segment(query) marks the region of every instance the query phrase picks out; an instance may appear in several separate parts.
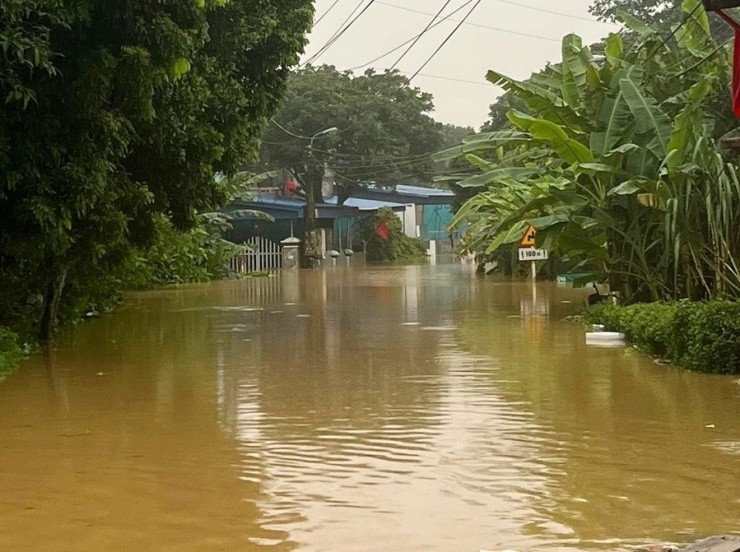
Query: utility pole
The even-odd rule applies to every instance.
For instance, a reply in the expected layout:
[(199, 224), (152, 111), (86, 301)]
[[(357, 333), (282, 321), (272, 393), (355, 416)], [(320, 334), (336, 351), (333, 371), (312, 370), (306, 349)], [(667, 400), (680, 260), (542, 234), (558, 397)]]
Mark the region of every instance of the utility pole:
[(310, 261), (318, 255), (318, 242), (316, 234), (316, 190), (320, 187), (322, 178), (318, 177), (314, 178), (315, 175), (311, 168), (313, 157), (313, 144), (316, 138), (339, 131), (336, 127), (331, 127), (314, 134), (310, 139), (306, 153), (306, 161), (304, 165), (304, 190), (306, 198), (306, 204), (304, 216), (304, 250), (307, 267), (311, 267), (313, 263)]

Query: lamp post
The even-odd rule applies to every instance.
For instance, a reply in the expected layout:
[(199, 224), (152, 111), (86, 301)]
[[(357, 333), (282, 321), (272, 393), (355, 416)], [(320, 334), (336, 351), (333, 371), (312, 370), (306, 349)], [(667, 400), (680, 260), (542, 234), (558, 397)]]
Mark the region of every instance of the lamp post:
[(307, 150), (307, 157), (305, 167), (306, 176), (304, 178), (305, 183), (306, 207), (306, 211), (304, 215), (305, 234), (304, 245), (304, 251), (307, 262), (310, 268), (311, 264), (310, 259), (318, 257), (318, 245), (315, 234), (316, 209), (315, 194), (316, 185), (311, 176), (309, 166), (311, 157), (313, 156), (313, 142), (319, 137), (338, 132), (338, 127), (331, 127), (320, 131), (311, 136)]

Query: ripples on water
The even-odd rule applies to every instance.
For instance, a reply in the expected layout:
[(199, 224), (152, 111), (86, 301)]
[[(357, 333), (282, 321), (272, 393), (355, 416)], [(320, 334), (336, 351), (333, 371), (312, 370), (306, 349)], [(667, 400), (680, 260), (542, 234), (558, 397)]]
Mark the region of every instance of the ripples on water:
[[(579, 326), (559, 321), (579, 303), (579, 293), (542, 284), (535, 294), (529, 286), (479, 280), (452, 266), (312, 271), (292, 277), (225, 283), (138, 295), (117, 315), (91, 323), (61, 345), (53, 358), (39, 359), (0, 387), (0, 482), (15, 498), (0, 500), (0, 549), (48, 549), (65, 542), (77, 550), (121, 549), (172, 550), (442, 551), (615, 549), (655, 540), (679, 540), (738, 528), (739, 387), (727, 379), (680, 373), (619, 350), (588, 349)], [(30, 412), (23, 426), (17, 412)]]

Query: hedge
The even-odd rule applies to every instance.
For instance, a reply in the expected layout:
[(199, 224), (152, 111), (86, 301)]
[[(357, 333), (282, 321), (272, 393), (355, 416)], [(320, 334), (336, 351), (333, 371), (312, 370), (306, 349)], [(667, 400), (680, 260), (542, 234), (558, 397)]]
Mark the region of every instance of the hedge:
[(595, 305), (586, 311), (586, 322), (604, 324), (607, 330), (621, 332), (635, 347), (668, 360), (680, 367), (690, 370), (709, 373), (740, 374), (740, 302), (727, 301), (697, 302), (687, 302), (637, 304), (624, 307), (609, 305)]

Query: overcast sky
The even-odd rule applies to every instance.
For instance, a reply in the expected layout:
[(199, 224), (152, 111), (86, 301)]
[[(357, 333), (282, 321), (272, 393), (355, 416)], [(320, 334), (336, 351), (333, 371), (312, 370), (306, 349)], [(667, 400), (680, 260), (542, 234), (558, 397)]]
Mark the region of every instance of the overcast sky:
[[(525, 78), (545, 65), (549, 61), (559, 61), (561, 37), (572, 32), (582, 36), (586, 45), (595, 42), (618, 27), (597, 21), (588, 14), (589, 0), (483, 0), (466, 22), (412, 83), (434, 95), (435, 111), (433, 115), (439, 121), (478, 128), (487, 119), (488, 107), (501, 91), (484, 80), (488, 68), (516, 78)], [(417, 12), (435, 13), (445, 4), (444, 0), (376, 0), (348, 31), (317, 59), (313, 64), (331, 64), (342, 70), (362, 65), (420, 33), (431, 20), (432, 16)], [(333, 9), (334, 0), (316, 0), (316, 19), (327, 13), (313, 28), (304, 60), (309, 58), (323, 46), (359, 4), (361, 0), (338, 0)], [(413, 74), (452, 30), (457, 23), (446, 21), (425, 34), (398, 66), (404, 73)], [(369, 66), (381, 70), (393, 64), (403, 51), (402, 49)], [(444, 13), (448, 14), (464, 4), (467, 0), (452, 0)], [(460, 20), (475, 2), (458, 11), (452, 19)], [(552, 11), (560, 14), (546, 13), (522, 6)], [(369, 0), (362, 0), (363, 7)]]

